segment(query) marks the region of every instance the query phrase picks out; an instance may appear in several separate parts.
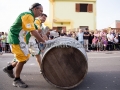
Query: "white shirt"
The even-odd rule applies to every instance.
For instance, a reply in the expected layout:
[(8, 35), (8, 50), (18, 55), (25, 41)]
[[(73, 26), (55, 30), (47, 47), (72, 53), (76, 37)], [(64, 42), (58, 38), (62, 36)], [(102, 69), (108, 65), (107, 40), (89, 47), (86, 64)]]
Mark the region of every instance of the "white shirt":
[(83, 32), (79, 33), (81, 32), (78, 32), (77, 37), (78, 37), (78, 41), (83, 41)]
[(118, 43), (119, 40), (115, 37), (114, 40), (115, 43)]
[(107, 37), (108, 41), (113, 42), (114, 37), (113, 34), (107, 34)]

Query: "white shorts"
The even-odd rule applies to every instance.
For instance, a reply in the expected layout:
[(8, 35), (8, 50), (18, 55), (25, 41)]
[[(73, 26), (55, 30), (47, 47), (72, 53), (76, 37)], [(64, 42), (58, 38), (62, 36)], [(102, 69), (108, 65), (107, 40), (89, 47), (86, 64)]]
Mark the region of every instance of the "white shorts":
[(4, 47), (6, 46), (6, 43), (5, 42), (1, 42), (1, 47), (5, 48)]
[(36, 55), (40, 54), (40, 50), (37, 42), (34, 36), (31, 36), (29, 40), (29, 41), (28, 45), (30, 54), (35, 55)]

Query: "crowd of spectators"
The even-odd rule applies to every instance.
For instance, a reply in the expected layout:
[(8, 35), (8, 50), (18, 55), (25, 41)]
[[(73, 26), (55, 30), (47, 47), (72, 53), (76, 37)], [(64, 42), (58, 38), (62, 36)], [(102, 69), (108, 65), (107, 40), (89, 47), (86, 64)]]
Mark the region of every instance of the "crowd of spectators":
[(63, 29), (60, 34), (60, 36), (63, 36), (72, 37), (79, 41), (84, 47), (87, 52), (92, 51), (107, 51), (120, 50), (120, 33), (115, 31), (116, 30), (108, 30), (110, 31), (103, 30), (97, 31), (99, 30), (91, 31), (87, 28), (80, 29), (80, 27), (78, 31), (78, 32), (73, 31), (65, 32), (67, 31)]
[[(82, 29), (78, 28), (80, 29), (77, 32), (73, 31), (68, 31), (68, 32), (64, 29), (61, 30), (61, 32), (56, 31), (58, 30), (53, 30), (59, 33), (59, 35), (57, 36), (53, 35), (49, 33), (49, 35), (47, 32), (47, 35), (49, 39), (53, 39), (57, 37), (64, 36), (75, 38), (77, 40), (83, 45), (86, 51), (86, 52), (93, 51), (107, 51), (120, 50), (120, 33), (119, 33), (114, 30), (107, 31), (105, 30), (97, 31), (99, 30), (91, 31), (87, 28)], [(6, 53), (11, 52), (10, 49), (9, 43), (7, 43), (7, 33), (3, 32), (0, 32), (0, 54), (2, 54)]]

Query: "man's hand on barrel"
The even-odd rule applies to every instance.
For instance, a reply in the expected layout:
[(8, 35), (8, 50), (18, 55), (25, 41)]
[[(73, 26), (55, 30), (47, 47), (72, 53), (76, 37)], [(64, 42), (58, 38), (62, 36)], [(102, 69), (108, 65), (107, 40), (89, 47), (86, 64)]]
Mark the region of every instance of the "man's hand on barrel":
[(42, 43), (43, 45), (44, 50), (47, 46), (47, 48), (52, 46), (54, 44), (54, 40), (46, 40), (45, 43), (41, 42), (39, 44), (40, 48)]
[(52, 40), (47, 40), (46, 39), (45, 44), (50, 44), (54, 41)]

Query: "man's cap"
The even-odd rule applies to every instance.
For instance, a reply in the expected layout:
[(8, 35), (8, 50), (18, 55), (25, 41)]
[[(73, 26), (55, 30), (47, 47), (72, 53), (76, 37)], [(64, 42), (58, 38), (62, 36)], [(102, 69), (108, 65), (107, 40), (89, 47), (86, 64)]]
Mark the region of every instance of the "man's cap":
[(38, 6), (43, 6), (39, 3), (34, 3), (34, 5), (33, 3), (29, 9), (30, 10)]

